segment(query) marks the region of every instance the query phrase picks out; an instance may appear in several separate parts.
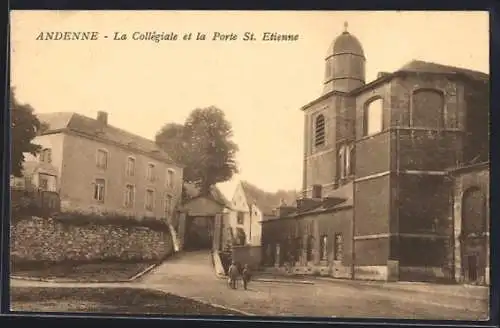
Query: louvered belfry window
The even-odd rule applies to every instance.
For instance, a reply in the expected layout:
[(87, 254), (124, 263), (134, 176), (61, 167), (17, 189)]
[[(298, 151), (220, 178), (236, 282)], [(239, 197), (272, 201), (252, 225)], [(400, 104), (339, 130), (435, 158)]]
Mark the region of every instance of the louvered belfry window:
[(321, 146), (325, 144), (325, 120), (324, 115), (321, 114), (316, 118), (315, 123), (315, 143), (314, 143), (316, 147)]

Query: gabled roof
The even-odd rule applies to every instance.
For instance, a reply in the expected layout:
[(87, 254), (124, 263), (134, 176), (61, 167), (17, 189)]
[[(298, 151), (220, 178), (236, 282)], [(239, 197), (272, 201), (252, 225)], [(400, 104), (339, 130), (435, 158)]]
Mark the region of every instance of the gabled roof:
[(174, 163), (172, 159), (151, 140), (142, 137), (113, 126), (107, 124), (105, 125), (96, 120), (77, 113), (67, 112), (59, 112), (55, 113), (46, 113), (37, 115), (39, 120), (47, 125), (47, 129), (42, 131), (42, 135), (68, 131), (72, 131), (77, 133), (108, 142), (137, 151), (144, 153), (150, 157), (168, 163)]
[(252, 204), (258, 207), (263, 214), (264, 217), (273, 217), (273, 210), (280, 205), (282, 198), (288, 205), (292, 205), (296, 200), (296, 196), (295, 192), (291, 191), (279, 191), (275, 193), (266, 192), (251, 184), (245, 181), (241, 181), (240, 183), (246, 198), (248, 205), (251, 206)]
[(42, 162), (36, 161), (25, 161), (23, 164), (23, 168), (22, 172), (23, 176), (27, 177), (31, 176), (38, 171), (42, 171), (45, 173), (56, 176), (58, 175), (58, 171), (56, 167), (49, 163)]
[(208, 195), (201, 195), (199, 190), (194, 184), (190, 183), (184, 183), (184, 188), (186, 195), (190, 198), (186, 201), (188, 202), (194, 199), (200, 197), (206, 197), (213, 200), (215, 202), (228, 208), (231, 208), (231, 203), (223, 194), (217, 186), (212, 186)]

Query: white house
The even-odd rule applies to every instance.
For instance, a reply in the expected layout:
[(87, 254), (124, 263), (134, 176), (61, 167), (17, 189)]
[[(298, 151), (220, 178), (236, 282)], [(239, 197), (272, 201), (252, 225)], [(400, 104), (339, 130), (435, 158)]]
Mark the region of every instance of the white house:
[(263, 191), (257, 187), (245, 181), (240, 181), (237, 185), (231, 203), (232, 210), (230, 214), (229, 223), (233, 231), (233, 234), (239, 244), (245, 244), (253, 246), (261, 246), (262, 221), (275, 216), (274, 209), (279, 206), (282, 200), (280, 193), (271, 193)]

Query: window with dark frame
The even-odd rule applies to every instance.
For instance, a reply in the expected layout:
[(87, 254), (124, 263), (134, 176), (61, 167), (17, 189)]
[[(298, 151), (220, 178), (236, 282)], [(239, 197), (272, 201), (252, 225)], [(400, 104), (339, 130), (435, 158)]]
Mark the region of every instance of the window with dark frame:
[(134, 176), (135, 174), (135, 159), (132, 157), (128, 157), (127, 160), (127, 166), (126, 173), (127, 171), (127, 176)]
[(154, 206), (154, 191), (150, 189), (146, 190), (146, 199), (145, 206), (146, 210), (151, 211), (153, 210)]
[(312, 198), (318, 199), (322, 198), (322, 185), (316, 184), (318, 185), (313, 185), (312, 192)]
[(324, 115), (321, 114), (316, 117), (314, 127), (315, 134), (315, 138), (314, 145), (317, 147), (321, 146), (325, 144), (325, 119)]
[(440, 128), (444, 127), (444, 113), (445, 101), (443, 93), (441, 91), (432, 89), (418, 89), (413, 92), (412, 96), (411, 119), (411, 126), (417, 127)]
[(174, 175), (174, 171), (171, 169), (167, 169), (166, 184), (166, 185), (168, 188), (172, 188), (173, 186)]
[(347, 172), (348, 176), (353, 176), (354, 174), (354, 170), (355, 150), (354, 145), (350, 145), (348, 148), (348, 159), (346, 163), (347, 163)]
[(39, 188), (45, 191), (48, 191), (49, 189), (49, 177), (45, 174), (41, 174), (40, 172), (39, 177)]
[(314, 241), (314, 237), (312, 236), (308, 236), (307, 240), (307, 244), (306, 259), (309, 262), (313, 260), (313, 253)]
[(153, 182), (155, 179), (155, 174), (154, 169), (155, 171), (155, 165), (151, 163), (149, 163), (147, 169), (147, 180), (151, 182)]
[(383, 128), (383, 102), (381, 98), (376, 98), (367, 103), (364, 110), (363, 121), (363, 136), (369, 136), (381, 132)]
[(353, 163), (354, 157), (353, 159), (354, 153), (354, 145), (343, 144), (339, 148), (337, 159), (338, 177), (342, 179), (348, 178), (354, 174)]
[(168, 194), (167, 194), (165, 198), (165, 211), (166, 215), (170, 215), (172, 211), (172, 199), (173, 199), (172, 195)]
[(337, 261), (342, 261), (343, 257), (343, 252), (344, 244), (343, 237), (341, 233), (337, 233), (335, 234), (334, 247), (334, 260)]
[(295, 262), (299, 262), (302, 254), (302, 239), (301, 237), (297, 237), (296, 239), (295, 237)]
[(99, 149), (97, 152), (97, 162), (96, 164), (98, 168), (105, 169), (107, 168), (108, 160), (108, 153), (104, 150)]
[(134, 186), (130, 184), (128, 184), (127, 186), (126, 184), (125, 197), (125, 207), (133, 207), (135, 197), (134, 192), (135, 194)]
[(52, 163), (52, 153), (51, 149), (47, 148), (46, 148), (42, 150), (40, 154), (40, 162)]
[(244, 215), (245, 213), (240, 211), (240, 212), (237, 213), (237, 224), (243, 225), (244, 223)]
[(103, 179), (96, 179), (94, 185), (94, 200), (101, 202), (104, 202), (105, 196), (105, 180)]
[(327, 235), (323, 235), (321, 238), (320, 245), (320, 257), (321, 261), (327, 261), (327, 255), (328, 255), (327, 251), (328, 241), (328, 237)]
[(345, 178), (346, 174), (346, 169), (345, 165), (346, 159), (346, 150), (344, 145), (342, 145), (339, 150), (338, 153), (338, 158), (337, 158), (339, 165), (339, 173), (338, 173), (341, 179)]

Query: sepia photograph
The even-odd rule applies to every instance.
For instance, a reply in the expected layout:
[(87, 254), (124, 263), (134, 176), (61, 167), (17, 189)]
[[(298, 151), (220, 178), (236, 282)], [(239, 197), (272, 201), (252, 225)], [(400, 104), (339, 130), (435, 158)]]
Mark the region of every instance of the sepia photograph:
[(10, 14), (10, 98), (11, 131), (10, 306), (11, 313), (77, 314), (250, 317), (453, 320), (485, 321), (490, 319), (490, 121), (489, 13), (478, 11), (104, 11), (12, 10)]

